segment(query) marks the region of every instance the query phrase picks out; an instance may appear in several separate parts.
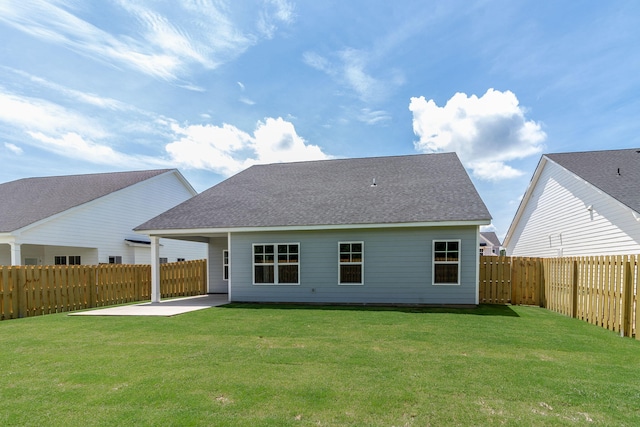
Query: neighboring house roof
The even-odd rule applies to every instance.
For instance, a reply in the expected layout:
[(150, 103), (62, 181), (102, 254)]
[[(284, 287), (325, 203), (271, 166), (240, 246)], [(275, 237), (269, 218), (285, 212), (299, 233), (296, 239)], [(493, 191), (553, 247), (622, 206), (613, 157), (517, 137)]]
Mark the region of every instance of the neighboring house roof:
[(568, 153), (547, 154), (546, 157), (608, 194), (612, 197), (635, 211), (640, 213), (640, 148), (600, 151)]
[(27, 178), (0, 184), (0, 232), (11, 232), (47, 218), (54, 215), (151, 178), (175, 170), (171, 169), (138, 171), (47, 177)]
[(139, 226), (134, 230), (158, 230), (181, 229), (307, 226), (465, 221), (489, 221), (491, 217), (455, 152), (422, 155), (314, 161), (253, 166)]
[(546, 154), (542, 156), (504, 239), (503, 245), (508, 246), (529, 200), (547, 162), (553, 162), (634, 211), (640, 213), (640, 164), (640, 148), (581, 152), (558, 153)]
[(499, 247), (501, 245), (500, 241), (495, 232), (480, 232), (480, 235), (489, 243), (493, 246)]

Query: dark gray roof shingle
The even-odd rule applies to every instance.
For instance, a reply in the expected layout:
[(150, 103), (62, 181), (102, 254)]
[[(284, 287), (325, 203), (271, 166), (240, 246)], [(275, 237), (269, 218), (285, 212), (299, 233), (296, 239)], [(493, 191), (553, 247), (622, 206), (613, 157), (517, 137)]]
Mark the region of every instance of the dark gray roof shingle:
[(500, 241), (495, 232), (480, 232), (481, 236), (485, 238), (488, 241), (494, 246), (501, 246), (501, 245)]
[(620, 202), (634, 210), (640, 213), (640, 148), (629, 149), (583, 152), (547, 154), (546, 157), (598, 188)]
[(137, 171), (64, 176), (49, 177), (27, 178), (0, 184), (0, 232), (11, 232), (69, 209), (91, 201), (132, 185), (172, 170), (172, 169)]
[[(253, 166), (136, 228), (140, 230), (298, 226), (401, 223), (447, 221), (469, 221), (488, 220), (492, 218), (455, 153), (406, 156), (329, 160)], [(374, 178), (377, 185), (372, 186)]]

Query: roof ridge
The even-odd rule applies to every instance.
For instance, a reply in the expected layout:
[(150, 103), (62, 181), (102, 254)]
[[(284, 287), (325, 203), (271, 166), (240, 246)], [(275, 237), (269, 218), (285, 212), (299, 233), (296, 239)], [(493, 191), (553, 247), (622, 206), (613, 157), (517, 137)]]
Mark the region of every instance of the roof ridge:
[(423, 156), (446, 155), (457, 155), (457, 153), (452, 151), (450, 152), (445, 152), (423, 153), (399, 155), (385, 156), (384, 155), (365, 157), (355, 157), (351, 158), (347, 157), (341, 158), (332, 158), (312, 160), (289, 161), (285, 162), (276, 162), (252, 165), (252, 167), (257, 166), (264, 167), (262, 166), (285, 165), (290, 165), (308, 163), (332, 162), (345, 161), (372, 160), (383, 159), (411, 158), (411, 157), (415, 158)]
[(78, 174), (58, 175), (36, 176), (20, 178), (12, 181), (8, 181), (4, 183), (0, 183), (0, 185), (12, 182), (15, 182), (24, 180), (43, 179), (47, 179), (73, 177), (83, 177), (105, 175), (128, 174), (140, 173), (149, 172), (158, 172), (158, 174), (175, 170), (178, 168), (167, 168), (165, 169), (145, 169), (130, 171), (124, 171), (102, 172), (92, 173)]

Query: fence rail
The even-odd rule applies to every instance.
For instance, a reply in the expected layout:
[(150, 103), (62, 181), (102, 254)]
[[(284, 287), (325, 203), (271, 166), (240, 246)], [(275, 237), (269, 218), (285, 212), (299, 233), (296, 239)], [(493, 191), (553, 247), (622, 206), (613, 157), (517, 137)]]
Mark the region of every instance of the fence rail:
[(640, 308), (638, 298), (640, 290), (640, 281), (639, 256), (612, 256), (549, 258), (500, 257), (480, 256), (479, 293), (480, 303), (524, 305), (537, 305), (568, 316), (574, 317), (619, 333), (623, 336), (640, 338)]
[[(128, 265), (107, 264), (92, 266), (0, 266), (0, 320), (64, 312), (125, 303), (150, 300), (151, 292), (151, 267), (147, 265)], [(206, 294), (206, 260), (196, 260), (160, 265), (160, 288), (162, 297), (188, 296)]]

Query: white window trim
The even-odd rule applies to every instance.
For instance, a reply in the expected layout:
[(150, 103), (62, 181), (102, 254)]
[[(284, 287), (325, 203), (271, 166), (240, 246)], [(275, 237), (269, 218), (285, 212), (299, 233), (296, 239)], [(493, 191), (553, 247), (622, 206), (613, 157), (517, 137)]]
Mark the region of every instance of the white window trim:
[[(461, 245), (461, 239), (434, 239), (432, 242), (432, 284), (435, 286), (461, 286), (460, 274), (461, 276), (461, 260), (462, 256)], [(435, 258), (435, 246), (436, 242), (458, 242), (458, 260), (454, 262), (446, 261), (438, 261), (437, 264), (458, 264), (457, 279), (457, 283), (435, 283), (435, 267), (436, 263)]]
[[(364, 284), (364, 248), (364, 241), (339, 241), (337, 251), (338, 249), (338, 285), (343, 286), (363, 286)], [(362, 252), (362, 257), (360, 262), (346, 262), (344, 263), (340, 261), (340, 244), (361, 244)], [(343, 283), (341, 281), (341, 274), (340, 270), (342, 265), (361, 265), (361, 283), (349, 283), (351, 282)]]
[[(229, 265), (229, 250), (225, 248), (222, 252), (222, 261), (223, 259), (222, 266), (223, 266), (222, 273), (222, 280), (224, 281), (228, 281)], [(225, 266), (227, 269), (227, 277), (225, 277)], [(226, 264), (225, 261), (225, 257), (226, 259)]]
[[(280, 243), (252, 243), (252, 277), (253, 285), (258, 286), (300, 286), (301, 266), (301, 247), (300, 242), (291, 242), (287, 243), (284, 242)], [(289, 263), (288, 265), (298, 265), (298, 275), (296, 283), (279, 283), (278, 270), (278, 259), (277, 261), (278, 254), (277, 250), (279, 245), (298, 245), (298, 263)], [(255, 278), (255, 246), (268, 246), (273, 244), (274, 248), (274, 261), (273, 265), (274, 271), (274, 283), (256, 283)]]

